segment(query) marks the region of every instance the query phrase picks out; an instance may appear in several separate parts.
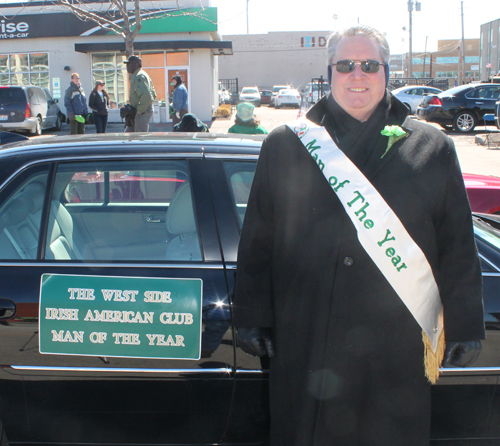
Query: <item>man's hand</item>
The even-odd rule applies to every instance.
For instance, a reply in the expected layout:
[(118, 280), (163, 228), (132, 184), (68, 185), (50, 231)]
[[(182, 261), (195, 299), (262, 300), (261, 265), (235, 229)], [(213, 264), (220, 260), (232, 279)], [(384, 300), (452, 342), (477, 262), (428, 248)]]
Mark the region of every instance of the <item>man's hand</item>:
[(176, 112), (175, 114), (178, 119), (180, 119), (180, 112)]
[(251, 355), (261, 357), (266, 356), (273, 357), (275, 353), (274, 345), (271, 336), (271, 330), (268, 328), (238, 328), (237, 333), (237, 345), (242, 348), (242, 350)]
[(460, 342), (458, 341), (446, 342), (446, 345), (443, 362), (443, 367), (466, 367), (474, 362), (478, 359), (482, 348), (480, 339), (475, 341), (466, 341)]

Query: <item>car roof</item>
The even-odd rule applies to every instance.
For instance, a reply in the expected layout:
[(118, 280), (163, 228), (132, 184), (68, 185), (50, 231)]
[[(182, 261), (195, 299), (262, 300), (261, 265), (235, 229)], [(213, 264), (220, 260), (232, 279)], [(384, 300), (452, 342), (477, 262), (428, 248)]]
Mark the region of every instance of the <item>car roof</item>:
[(59, 155), (66, 157), (74, 156), (101, 155), (111, 156), (124, 153), (133, 155), (175, 153), (188, 154), (259, 155), (261, 145), (266, 135), (245, 135), (218, 133), (159, 133), (119, 133), (60, 136), (51, 135), (34, 138), (25, 141), (11, 143), (0, 146), (0, 159), (7, 156), (18, 155), (30, 155), (34, 158), (40, 159), (42, 154), (48, 158)]

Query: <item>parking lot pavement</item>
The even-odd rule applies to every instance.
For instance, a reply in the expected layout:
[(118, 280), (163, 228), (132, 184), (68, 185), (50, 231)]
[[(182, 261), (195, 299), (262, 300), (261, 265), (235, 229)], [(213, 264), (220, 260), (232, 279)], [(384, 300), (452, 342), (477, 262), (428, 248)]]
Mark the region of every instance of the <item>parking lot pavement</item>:
[[(497, 176), (500, 177), (500, 132), (492, 126), (484, 127), (477, 127), (475, 131), (468, 134), (460, 134), (450, 131), (445, 131), (439, 126), (435, 124), (430, 124), (447, 134), (454, 140), (461, 167), (463, 172)], [(255, 109), (255, 114), (263, 127), (270, 132), (275, 128), (296, 119), (298, 114), (297, 109), (288, 108), (278, 109), (266, 106), (262, 106)], [(210, 122), (206, 122), (212, 133), (226, 133), (234, 123), (235, 115), (233, 111), (232, 117), (224, 119), (218, 118)], [(150, 132), (170, 132), (172, 128), (172, 123), (151, 123)], [(124, 132), (124, 123), (109, 123), (107, 132)], [(64, 135), (70, 134), (68, 124), (63, 124), (63, 128), (60, 132), (52, 131), (44, 131), (43, 134)], [(484, 139), (488, 132), (490, 144), (482, 145), (476, 143), (476, 139)], [(95, 125), (86, 125), (86, 133), (95, 133)]]

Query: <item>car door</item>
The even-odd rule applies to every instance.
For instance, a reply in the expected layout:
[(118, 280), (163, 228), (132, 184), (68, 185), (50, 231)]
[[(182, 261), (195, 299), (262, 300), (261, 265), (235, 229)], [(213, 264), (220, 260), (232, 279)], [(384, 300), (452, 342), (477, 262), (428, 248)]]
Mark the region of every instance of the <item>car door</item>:
[(44, 99), (47, 105), (47, 109), (46, 116), (43, 126), (46, 128), (51, 128), (56, 126), (56, 122), (60, 111), (59, 107), (46, 88), (44, 88), (40, 93), (44, 95)]
[(500, 95), (500, 87), (496, 86), (480, 86), (471, 92), (467, 94), (468, 101), (471, 105), (469, 107), (474, 110), (477, 115), (481, 120), (483, 118), (484, 114), (493, 113), (495, 112), (495, 105)]
[[(249, 154), (239, 157), (235, 156), (224, 159), (218, 154), (206, 154), (207, 164), (212, 191), (217, 198), (214, 204), (221, 241), (221, 245), (228, 278), (229, 290), (233, 290), (236, 272), (237, 248), (252, 182), (257, 162), (257, 154)], [(226, 432), (225, 440), (230, 443), (248, 442), (254, 444), (267, 444), (269, 431), (268, 380), (269, 358), (256, 358), (236, 348), (236, 370), (232, 409)]]
[(10, 440), (23, 442), (173, 444), (213, 444), (221, 441), (227, 422), (232, 393), (234, 353), (227, 287), (206, 171), (201, 155), (143, 157), (139, 155), (124, 157), (115, 154), (110, 156), (75, 158), (46, 162), (31, 161), (29, 167), (18, 163), (15, 176), (0, 190), (0, 316), (0, 418)]

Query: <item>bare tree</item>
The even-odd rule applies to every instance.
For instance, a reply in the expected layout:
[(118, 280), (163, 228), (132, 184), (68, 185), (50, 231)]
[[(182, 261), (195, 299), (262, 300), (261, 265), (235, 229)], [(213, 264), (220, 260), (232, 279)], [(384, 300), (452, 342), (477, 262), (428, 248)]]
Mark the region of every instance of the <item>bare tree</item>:
[(141, 9), (141, 0), (133, 0), (134, 9), (127, 9), (128, 0), (112, 0), (101, 2), (102, 7), (97, 10), (96, 8), (92, 9), (88, 6), (96, 4), (83, 0), (56, 0), (56, 3), (69, 9), (82, 21), (93, 21), (99, 26), (123, 37), (125, 44), (125, 52), (127, 57), (134, 55), (134, 42), (142, 27), (142, 21), (157, 18), (173, 16), (195, 16), (213, 23), (200, 13), (206, 8), (201, 5), (201, 11), (191, 12), (181, 10), (178, 0), (176, 2), (177, 7), (165, 9), (159, 8), (152, 10)]

